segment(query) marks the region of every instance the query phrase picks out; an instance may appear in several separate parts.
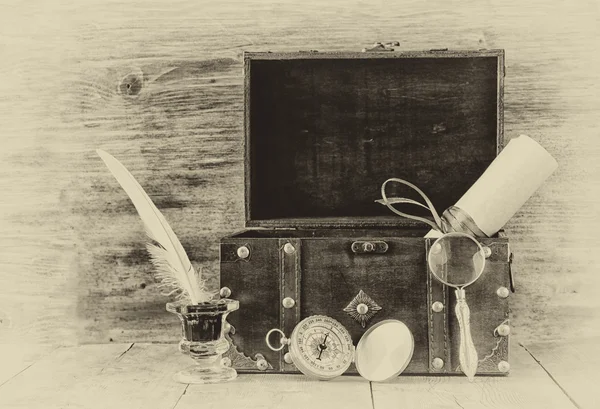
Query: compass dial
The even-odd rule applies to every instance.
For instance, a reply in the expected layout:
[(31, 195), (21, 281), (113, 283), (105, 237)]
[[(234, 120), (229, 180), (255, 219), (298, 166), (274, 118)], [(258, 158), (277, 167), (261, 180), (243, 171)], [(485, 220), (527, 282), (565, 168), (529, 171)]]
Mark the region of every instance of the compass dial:
[(319, 379), (326, 380), (334, 378), (345, 372), (351, 364), (354, 353), (354, 347), (349, 333), (339, 322), (332, 318), (324, 316), (310, 316), (299, 323), (295, 328), (290, 338), (290, 350), (294, 363), (302, 373), (308, 376)]

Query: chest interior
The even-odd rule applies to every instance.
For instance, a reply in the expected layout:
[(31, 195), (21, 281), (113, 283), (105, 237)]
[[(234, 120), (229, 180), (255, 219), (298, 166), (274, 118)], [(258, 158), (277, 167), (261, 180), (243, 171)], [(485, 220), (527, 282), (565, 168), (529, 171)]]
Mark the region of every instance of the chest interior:
[[(376, 203), (381, 185), (389, 177), (399, 177), (417, 184), (430, 198), (440, 213), (459, 199), (495, 158), (501, 143), (501, 54), (440, 55), (426, 54), (418, 56), (328, 55), (300, 57), (296, 54), (274, 56), (267, 54), (252, 55), (246, 58), (246, 217), (248, 226), (346, 226), (403, 224), (404, 220), (390, 213), (386, 207)], [(401, 191), (401, 195), (417, 199), (409, 192)]]

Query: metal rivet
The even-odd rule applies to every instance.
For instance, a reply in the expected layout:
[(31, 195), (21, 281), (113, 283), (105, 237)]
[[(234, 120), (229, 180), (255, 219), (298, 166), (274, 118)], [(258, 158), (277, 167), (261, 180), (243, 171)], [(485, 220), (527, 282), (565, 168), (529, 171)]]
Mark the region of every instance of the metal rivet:
[(284, 252), (287, 254), (291, 254), (295, 252), (295, 247), (290, 243), (286, 243), (284, 246)]
[(295, 303), (295, 300), (289, 297), (287, 297), (282, 300), (282, 304), (284, 308), (288, 309), (294, 307)]
[(222, 298), (228, 298), (230, 295), (231, 297), (231, 289), (227, 287), (224, 287), (220, 289), (219, 293)]
[(510, 369), (510, 365), (508, 362), (504, 361), (500, 361), (498, 364), (498, 370), (503, 373), (505, 373), (509, 371)]
[(250, 254), (250, 251), (248, 247), (246, 246), (242, 246), (237, 249), (237, 254), (239, 258), (244, 259), (248, 258)]
[(231, 367), (232, 363), (231, 359), (228, 357), (224, 357), (223, 359), (222, 357), (221, 363), (222, 365), (227, 367)]
[(441, 369), (444, 367), (444, 362), (441, 358), (437, 357), (433, 359), (432, 364), (433, 368), (440, 370)]
[(292, 364), (293, 362), (292, 356), (291, 353), (287, 352), (284, 356), (284, 361), (288, 364)]
[(369, 310), (369, 308), (366, 304), (362, 303), (361, 303), (356, 306), (356, 312), (361, 315), (365, 315)]
[(511, 330), (509, 325), (505, 324), (501, 324), (497, 329), (498, 334), (502, 336), (507, 336), (509, 335)]
[(491, 256), (492, 252), (490, 248), (486, 246), (483, 246), (483, 250), (485, 258), (489, 258)]
[(256, 364), (258, 369), (262, 371), (264, 371), (268, 368), (268, 364), (266, 360), (264, 359), (259, 359)]
[(444, 306), (441, 302), (437, 301), (432, 304), (432, 310), (435, 312), (439, 312), (443, 311), (444, 307)]
[(502, 298), (506, 298), (508, 297), (510, 293), (507, 287), (501, 287), (497, 290), (496, 294), (497, 292), (498, 297)]

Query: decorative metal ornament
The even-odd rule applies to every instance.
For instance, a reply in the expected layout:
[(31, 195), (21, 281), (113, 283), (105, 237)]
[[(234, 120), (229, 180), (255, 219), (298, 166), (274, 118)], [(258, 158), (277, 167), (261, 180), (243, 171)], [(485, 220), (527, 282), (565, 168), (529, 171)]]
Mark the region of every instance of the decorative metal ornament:
[(257, 369), (263, 371), (273, 369), (272, 365), (267, 361), (263, 355), (259, 353), (255, 354), (254, 359), (239, 351), (237, 347), (234, 343), (229, 332), (224, 336), (230, 344), (229, 350), (223, 354), (224, 360), (229, 360), (230, 364), (229, 366), (239, 370), (255, 370)]
[(343, 310), (354, 319), (361, 324), (364, 329), (368, 321), (382, 309), (374, 300), (361, 290), (354, 298)]

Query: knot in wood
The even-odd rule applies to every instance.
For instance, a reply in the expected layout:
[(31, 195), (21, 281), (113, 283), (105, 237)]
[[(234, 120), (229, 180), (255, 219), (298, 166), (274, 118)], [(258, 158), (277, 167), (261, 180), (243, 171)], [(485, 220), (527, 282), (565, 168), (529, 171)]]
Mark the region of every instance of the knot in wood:
[(118, 86), (118, 91), (121, 95), (126, 96), (133, 97), (138, 95), (141, 91), (143, 87), (143, 75), (140, 71), (140, 73), (130, 73), (125, 76), (121, 81)]

